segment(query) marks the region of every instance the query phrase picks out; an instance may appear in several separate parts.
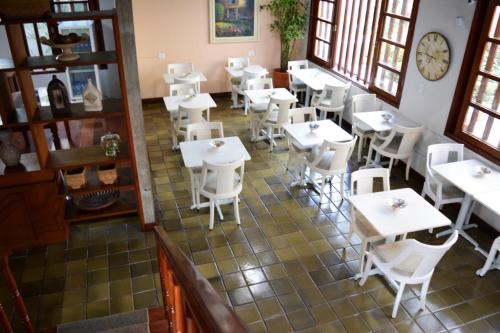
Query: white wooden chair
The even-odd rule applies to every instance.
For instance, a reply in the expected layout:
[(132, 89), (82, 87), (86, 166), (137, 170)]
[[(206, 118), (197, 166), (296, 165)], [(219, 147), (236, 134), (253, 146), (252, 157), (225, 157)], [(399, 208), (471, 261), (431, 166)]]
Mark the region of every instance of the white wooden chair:
[(363, 286), (371, 272), (372, 264), (376, 266), (380, 272), (397, 285), (398, 289), (392, 313), (392, 318), (396, 317), (400, 302), (406, 285), (409, 284), (422, 284), (422, 288), (420, 294), (420, 310), (425, 308), (426, 297), (428, 289), (435, 267), (448, 250), (455, 244), (458, 238), (458, 231), (455, 230), (443, 245), (430, 245), (421, 243), (414, 239), (407, 239), (397, 242), (384, 244), (377, 246), (367, 254), (367, 261), (362, 278), (359, 284)]
[[(188, 124), (186, 130), (186, 140), (189, 141), (201, 140), (210, 139), (213, 137), (218, 138), (224, 138), (223, 127), (222, 122), (200, 122), (198, 123)], [(201, 177), (201, 168), (188, 168), (189, 172), (191, 181), (192, 205), (195, 207), (199, 207), (200, 202), (200, 198), (199, 189)], [(212, 136), (213, 131), (214, 132), (218, 133), (214, 136)]]
[(213, 164), (204, 160), (201, 173), (200, 194), (206, 197), (210, 200), (210, 220), (209, 229), (213, 231), (214, 221), (214, 209), (216, 205), (222, 220), (222, 215), (219, 207), (217, 203), (220, 200), (229, 199), (233, 199), (234, 213), (235, 219), (238, 225), (240, 224), (239, 210), (238, 206), (239, 196), (242, 190), (244, 175), (244, 159), (242, 158), (235, 162), (226, 164)]
[[(250, 127), (252, 134), (252, 138), (255, 139), (256, 135), (256, 125), (257, 119), (261, 117), (267, 109), (267, 103), (261, 104), (255, 103), (251, 103), (245, 95), (245, 108), (248, 108), (249, 112), (249, 121)], [(258, 78), (256, 79), (251, 79), (247, 80), (247, 90), (273, 89), (273, 83), (272, 78)]]
[(322, 184), (320, 190), (320, 200), (319, 205), (321, 205), (324, 194), (324, 190), (326, 183), (326, 178), (339, 175), (341, 179), (340, 190), (341, 197), (344, 198), (344, 177), (347, 167), (347, 162), (352, 154), (357, 138), (356, 135), (352, 140), (345, 142), (330, 142), (325, 140), (319, 149), (318, 148), (314, 149), (305, 159), (306, 166), (310, 171), (310, 179), (314, 184), (317, 187), (315, 180), (315, 173), (321, 174), (322, 180)]
[(256, 73), (245, 70), (244, 69), (240, 84), (232, 84), (232, 108), (244, 107), (245, 117), (248, 109), (245, 102), (242, 104), (238, 104), (238, 96), (241, 94), (246, 102), (244, 90), (247, 90), (247, 84), (248, 80), (254, 79), (261, 78), (265, 77), (265, 72), (260, 73)]
[[(421, 195), (425, 198), (427, 196), (433, 200), (435, 208), (439, 210), (443, 205), (453, 203), (461, 203), (464, 197), (464, 193), (452, 184), (447, 181), (433, 171), (431, 166), (463, 160), (463, 144), (447, 143), (437, 144), (428, 146), (427, 150), (426, 167), (426, 176)], [(455, 154), (457, 159), (450, 159), (450, 154)], [(431, 228), (429, 232), (433, 231)]]
[[(360, 258), (360, 268), (359, 272), (362, 273), (365, 259), (365, 253), (368, 247), (369, 243), (383, 239), (362, 214), (357, 211), (352, 205), (351, 208), (351, 219), (350, 228), (344, 248), (345, 251), (351, 239), (354, 232), (361, 240)], [(351, 173), (351, 180), (350, 187), (351, 195), (357, 195), (374, 192), (374, 180), (378, 178), (382, 179), (382, 191), (390, 191), (390, 184), (389, 180), (390, 176), (389, 170), (384, 168), (373, 168), (369, 169), (359, 170)]]
[(267, 109), (262, 118), (257, 119), (257, 132), (258, 134), (262, 128), (266, 131), (266, 136), (261, 138), (257, 138), (257, 140), (268, 139), (270, 144), (270, 152), (273, 152), (273, 146), (277, 145), (274, 140), (275, 136), (275, 130), (281, 131), (284, 125), (290, 122), (289, 112), (291, 105), (295, 102), (295, 98), (293, 99), (278, 99), (271, 97), (270, 101), (267, 107)]
[(409, 173), (414, 153), (414, 148), (417, 141), (420, 137), (423, 129), (423, 127), (405, 127), (395, 124), (390, 133), (384, 137), (377, 133), (375, 133), (370, 145), (366, 164), (367, 166), (371, 163), (372, 152), (375, 151), (375, 153), (390, 159), (389, 165), (389, 169), (391, 171), (394, 160), (406, 160), (406, 168), (405, 179), (409, 180)]
[(179, 113), (177, 118), (175, 122), (175, 142), (178, 146), (177, 136), (182, 136), (183, 140), (187, 140), (187, 125), (191, 124), (203, 122), (210, 121), (210, 113), (208, 107), (198, 108), (189, 108), (179, 104)]
[[(300, 80), (299, 80), (291, 75), (289, 75), (289, 88), (293, 95), (297, 97), (298, 99), (298, 94), (301, 93), (305, 93), (307, 89), (307, 86)], [(288, 64), (288, 70), (295, 70), (306, 69), (309, 67), (308, 64), (308, 60), (297, 60), (295, 61), (289, 61)]]
[(173, 75), (179, 75), (186, 74), (194, 72), (194, 67), (192, 63), (175, 63), (171, 64), (167, 64), (167, 73)]
[[(352, 113), (375, 111), (379, 109), (377, 101), (375, 94), (360, 94), (352, 96), (352, 103), (351, 107)], [(374, 131), (362, 122), (357, 121), (353, 115), (352, 120), (352, 133), (359, 137), (358, 148), (357, 157), (359, 163), (362, 159), (362, 149), (365, 145), (367, 140), (372, 138)]]
[[(311, 149), (302, 149), (296, 146), (293, 140), (289, 137), (287, 137), (289, 153), (287, 164), (287, 170), (291, 170), (297, 167), (298, 175), (299, 179), (303, 179), (304, 175), (304, 170), (305, 166), (304, 159), (311, 151)], [(313, 107), (303, 107), (299, 108), (293, 108), (289, 110), (290, 119), (292, 123), (301, 123), (315, 121), (317, 120), (316, 109)]]
[[(228, 58), (227, 62), (227, 66), (228, 68), (239, 69), (243, 69), (249, 66), (250, 62), (249, 57), (231, 57), (233, 58)], [(241, 77), (231, 77), (230, 80), (231, 85), (239, 85), (241, 82)]]
[[(196, 94), (196, 84), (173, 84), (169, 86), (169, 90), (170, 96), (183, 96)], [(178, 143), (176, 132), (176, 125), (179, 112), (169, 112), (170, 116), (171, 126), (172, 140), (173, 144), (172, 149), (177, 149)]]
[(350, 83), (342, 86), (336, 86), (326, 85), (320, 94), (316, 93), (313, 96), (311, 105), (317, 108), (320, 112), (320, 119), (326, 119), (328, 113), (333, 113), (334, 115), (333, 121), (335, 119), (335, 115), (338, 115), (339, 119), (339, 126), (341, 126), (342, 122), (345, 105), (346, 100), (348, 95), (351, 84)]

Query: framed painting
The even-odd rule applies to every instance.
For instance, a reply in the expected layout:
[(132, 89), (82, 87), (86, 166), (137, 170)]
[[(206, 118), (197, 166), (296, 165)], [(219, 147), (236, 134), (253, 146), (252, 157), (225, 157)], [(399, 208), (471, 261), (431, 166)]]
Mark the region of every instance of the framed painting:
[(209, 0), (210, 39), (210, 43), (231, 43), (254, 42), (258, 41), (258, 22), (259, 0)]

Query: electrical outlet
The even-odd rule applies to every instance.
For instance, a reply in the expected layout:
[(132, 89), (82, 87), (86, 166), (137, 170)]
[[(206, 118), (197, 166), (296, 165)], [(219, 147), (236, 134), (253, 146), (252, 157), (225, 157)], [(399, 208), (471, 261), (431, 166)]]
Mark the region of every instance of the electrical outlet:
[(251, 50), (253, 51), (249, 51), (248, 54), (249, 57), (255, 57), (255, 53), (256, 55), (255, 51)]
[(165, 59), (166, 58), (166, 54), (164, 52), (160, 52), (159, 54), (158, 52), (158, 58), (161, 59)]

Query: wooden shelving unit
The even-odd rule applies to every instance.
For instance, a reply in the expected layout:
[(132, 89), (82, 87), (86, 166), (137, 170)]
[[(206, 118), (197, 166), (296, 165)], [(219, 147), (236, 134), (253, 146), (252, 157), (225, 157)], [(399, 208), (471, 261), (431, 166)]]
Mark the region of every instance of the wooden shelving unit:
[[(0, 104), (0, 114), (9, 113), (9, 117), (2, 117), (0, 128), (8, 128), (31, 132), (33, 154), (23, 157), (28, 165), (25, 170), (17, 172), (4, 172), (4, 168), (0, 166), (0, 198), (3, 191), (11, 191), (18, 185), (28, 189), (27, 184), (50, 183), (50, 191), (58, 193), (52, 200), (55, 208), (61, 202), (63, 206), (60, 214), (44, 218), (65, 221), (67, 234), (67, 224), (129, 214), (138, 214), (142, 229), (145, 230), (134, 152), (129, 112), (126, 100), (126, 90), (123, 60), (121, 54), (121, 41), (115, 39), (120, 37), (118, 18), (114, 10), (57, 14), (41, 18), (17, 19), (3, 20), (0, 24), (5, 26), (13, 59), (0, 59), (0, 72), (15, 72), (24, 106), (25, 114), (11, 110), (2, 110)], [(49, 107), (39, 107), (36, 101), (36, 95), (32, 77), (34, 70), (57, 68), (62, 69), (72, 66), (99, 65), (116, 64), (113, 68), (117, 68), (121, 95), (120, 98), (108, 98), (103, 100), (103, 112), (85, 112), (82, 103), (72, 103), (70, 113), (62, 115), (54, 115)], [(30, 56), (24, 41), (23, 23), (49, 22), (53, 23), (79, 20), (112, 20), (114, 47), (107, 51), (80, 53), (80, 59), (70, 62), (58, 62), (55, 56)], [(88, 131), (88, 122), (93, 119), (104, 119), (104, 125), (112, 118), (123, 124), (124, 133), (120, 133), (122, 137), (119, 156), (112, 158), (106, 157), (96, 138), (92, 139), (93, 145), (76, 146), (70, 145), (69, 149), (53, 150), (52, 143), (47, 136), (47, 128), (56, 132), (63, 124), (67, 127), (70, 122), (78, 121), (86, 122)], [(112, 206), (96, 211), (82, 211), (73, 204), (71, 197), (109, 189), (120, 190), (120, 199)], [(64, 170), (77, 167), (87, 167), (87, 186), (83, 189), (62, 191), (63, 174)], [(96, 172), (97, 166), (115, 162), (118, 167), (119, 181), (112, 185), (104, 185), (99, 182)], [(83, 132), (75, 134), (87, 135)]]

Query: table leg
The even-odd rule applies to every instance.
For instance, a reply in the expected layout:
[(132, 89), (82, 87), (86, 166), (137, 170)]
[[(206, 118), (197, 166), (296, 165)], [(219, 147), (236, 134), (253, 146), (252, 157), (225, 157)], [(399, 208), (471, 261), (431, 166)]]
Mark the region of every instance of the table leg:
[(304, 103), (305, 107), (309, 107), (310, 105), (311, 88), (308, 85), (306, 89), (306, 94)]

